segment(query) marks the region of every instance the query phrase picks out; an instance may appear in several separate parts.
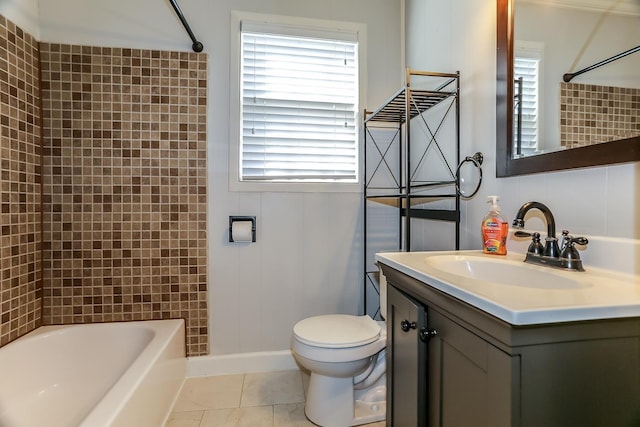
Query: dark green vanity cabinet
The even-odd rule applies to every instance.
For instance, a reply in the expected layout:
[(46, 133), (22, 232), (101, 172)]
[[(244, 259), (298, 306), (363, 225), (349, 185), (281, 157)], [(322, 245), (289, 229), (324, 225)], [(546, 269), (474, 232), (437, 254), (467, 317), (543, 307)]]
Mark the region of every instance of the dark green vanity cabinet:
[[(395, 427), (410, 426), (467, 427), (640, 427), (640, 318), (611, 319), (522, 326), (514, 326), (396, 270), (383, 265), (383, 270), (388, 282), (388, 374), (387, 424)], [(395, 307), (415, 307), (417, 327), (404, 334), (398, 318), (409, 316)], [(424, 341), (420, 337), (421, 330), (438, 332)], [(407, 377), (413, 372), (416, 385)]]

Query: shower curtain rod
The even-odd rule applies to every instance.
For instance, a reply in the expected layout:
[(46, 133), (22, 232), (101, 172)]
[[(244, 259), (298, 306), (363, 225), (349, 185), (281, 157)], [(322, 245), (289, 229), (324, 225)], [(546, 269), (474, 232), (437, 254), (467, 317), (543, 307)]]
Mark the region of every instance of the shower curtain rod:
[(203, 48), (203, 44), (197, 40), (185, 18), (181, 10), (175, 0), (169, 0), (175, 11), (193, 43), (192, 48), (194, 52), (202, 52)]
[(563, 75), (564, 82), (569, 82), (575, 77), (579, 75), (600, 67), (609, 63), (615, 61), (638, 51), (640, 51), (640, 45), (626, 51), (616, 55), (604, 60), (585, 68), (574, 73), (567, 73)]

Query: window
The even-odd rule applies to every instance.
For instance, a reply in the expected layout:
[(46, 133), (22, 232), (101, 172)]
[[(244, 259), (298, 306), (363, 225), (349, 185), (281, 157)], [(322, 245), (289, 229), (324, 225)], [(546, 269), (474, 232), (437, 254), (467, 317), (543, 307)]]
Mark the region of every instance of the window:
[[(514, 153), (522, 155), (533, 153), (539, 149), (539, 139), (541, 123), (539, 114), (541, 75), (540, 67), (542, 58), (542, 47), (540, 43), (526, 42), (516, 42), (516, 49), (514, 61), (515, 94), (516, 98), (514, 104)], [(520, 120), (517, 119), (520, 113)]]
[(239, 19), (239, 102), (237, 151), (237, 182), (273, 183), (358, 183), (359, 166), (358, 151), (359, 139), (358, 125), (359, 97), (359, 83), (358, 32), (319, 28), (316, 23), (310, 27), (263, 20)]

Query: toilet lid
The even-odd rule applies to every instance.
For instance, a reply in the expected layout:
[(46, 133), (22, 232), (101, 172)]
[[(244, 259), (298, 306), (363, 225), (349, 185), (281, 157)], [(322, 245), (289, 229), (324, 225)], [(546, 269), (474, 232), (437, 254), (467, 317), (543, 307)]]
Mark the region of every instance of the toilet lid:
[(381, 329), (378, 323), (368, 316), (338, 315), (322, 315), (304, 319), (296, 324), (293, 331), (297, 339), (306, 344), (313, 346), (332, 348), (336, 348), (353, 347), (368, 344), (378, 339)]

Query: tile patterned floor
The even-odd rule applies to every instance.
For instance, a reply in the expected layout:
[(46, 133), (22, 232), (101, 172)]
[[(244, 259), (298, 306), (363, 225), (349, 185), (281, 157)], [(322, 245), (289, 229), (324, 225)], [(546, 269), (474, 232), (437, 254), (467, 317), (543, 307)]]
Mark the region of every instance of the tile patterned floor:
[[(291, 371), (189, 378), (186, 381), (165, 427), (311, 427), (316, 426), (305, 418), (304, 411), (304, 392), (308, 377), (299, 370)], [(385, 422), (367, 424), (367, 427), (385, 427)]]

